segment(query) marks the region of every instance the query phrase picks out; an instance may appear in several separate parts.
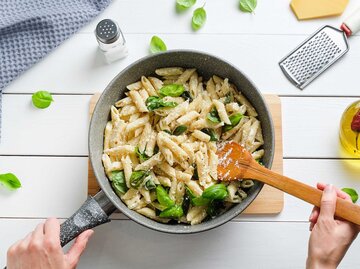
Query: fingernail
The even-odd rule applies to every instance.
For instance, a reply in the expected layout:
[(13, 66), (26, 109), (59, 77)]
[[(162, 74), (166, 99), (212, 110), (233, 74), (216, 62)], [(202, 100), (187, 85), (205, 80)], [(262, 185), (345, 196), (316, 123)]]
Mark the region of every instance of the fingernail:
[(309, 217), (309, 221), (311, 221), (314, 215), (314, 211), (313, 213), (312, 211)]
[(327, 184), (324, 190), (325, 193), (332, 193), (334, 190), (334, 186), (332, 184), (328, 184), (328, 186)]

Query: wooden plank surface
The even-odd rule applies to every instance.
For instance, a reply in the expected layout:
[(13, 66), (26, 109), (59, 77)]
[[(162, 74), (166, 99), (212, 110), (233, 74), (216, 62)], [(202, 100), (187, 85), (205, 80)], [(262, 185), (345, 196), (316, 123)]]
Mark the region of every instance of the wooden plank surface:
[[(243, 213), (244, 214), (275, 214), (280, 213), (283, 208), (284, 204), (284, 196), (282, 192), (269, 186), (265, 185), (259, 195)], [(275, 148), (274, 159), (272, 169), (279, 173), (283, 173), (282, 143), (281, 110), (281, 102), (279, 97), (274, 95), (265, 95), (265, 98), (271, 112), (274, 123), (275, 135)], [(97, 193), (100, 189), (98, 185), (89, 161), (88, 182), (88, 191), (89, 195), (93, 195)], [(91, 117), (97, 101), (100, 95), (101, 94), (95, 94), (90, 101), (90, 105), (89, 112)]]

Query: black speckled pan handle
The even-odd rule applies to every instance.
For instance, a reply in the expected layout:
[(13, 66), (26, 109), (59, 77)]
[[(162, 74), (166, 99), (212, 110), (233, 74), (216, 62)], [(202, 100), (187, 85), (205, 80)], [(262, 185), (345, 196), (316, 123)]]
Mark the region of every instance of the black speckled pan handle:
[(60, 236), (61, 246), (64, 246), (84, 231), (95, 227), (110, 221), (111, 220), (107, 217), (116, 210), (116, 208), (111, 201), (102, 190), (93, 197), (89, 196), (89, 197), (76, 213), (75, 213), (61, 225), (60, 232)]

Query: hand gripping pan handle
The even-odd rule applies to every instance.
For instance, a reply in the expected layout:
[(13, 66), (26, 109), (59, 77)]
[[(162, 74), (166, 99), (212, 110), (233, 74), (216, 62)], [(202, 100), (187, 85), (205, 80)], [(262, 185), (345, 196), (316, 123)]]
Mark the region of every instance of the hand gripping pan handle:
[(354, 35), (356, 33), (360, 30), (360, 7), (346, 19), (343, 24), (350, 30), (350, 33), (347, 33), (348, 36)]

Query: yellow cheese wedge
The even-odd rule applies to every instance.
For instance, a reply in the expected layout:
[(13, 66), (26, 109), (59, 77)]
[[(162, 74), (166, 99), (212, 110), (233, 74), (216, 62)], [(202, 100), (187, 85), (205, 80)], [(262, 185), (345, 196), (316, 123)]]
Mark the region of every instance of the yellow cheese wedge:
[(348, 4), (349, 0), (292, 0), (290, 5), (298, 20), (302, 20), (318, 18), (333, 16), (338, 16), (342, 14)]

